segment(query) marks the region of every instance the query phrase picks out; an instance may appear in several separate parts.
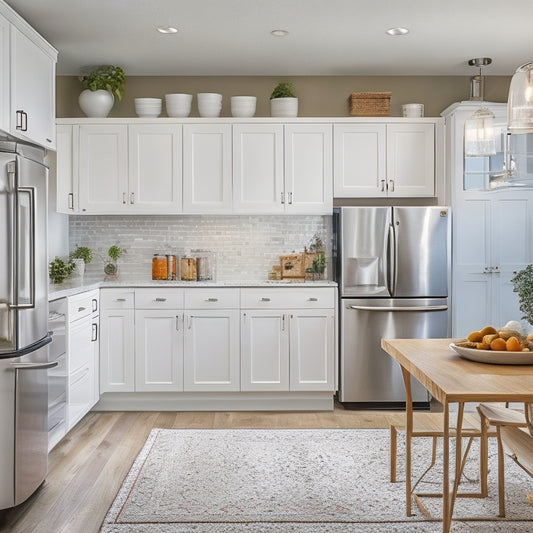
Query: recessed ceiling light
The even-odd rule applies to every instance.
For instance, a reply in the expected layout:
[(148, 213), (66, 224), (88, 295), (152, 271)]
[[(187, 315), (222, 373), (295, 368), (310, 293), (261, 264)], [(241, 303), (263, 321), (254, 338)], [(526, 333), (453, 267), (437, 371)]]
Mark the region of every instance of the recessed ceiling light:
[(387, 34), (392, 36), (396, 36), (405, 35), (409, 33), (409, 29), (402, 27), (395, 27), (387, 30), (386, 31)]
[(172, 26), (161, 26), (156, 28), (159, 33), (166, 34), (174, 34), (178, 32), (178, 29)]
[(282, 37), (287, 35), (290, 33), (286, 30), (280, 29), (275, 29), (270, 32), (272, 36)]

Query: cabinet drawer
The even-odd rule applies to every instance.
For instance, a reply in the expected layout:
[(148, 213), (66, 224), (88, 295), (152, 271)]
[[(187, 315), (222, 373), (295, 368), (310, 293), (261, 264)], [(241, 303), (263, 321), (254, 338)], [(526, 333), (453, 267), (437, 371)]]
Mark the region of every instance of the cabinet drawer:
[(195, 289), (187, 289), (185, 292), (185, 309), (206, 309), (239, 308), (239, 302), (240, 298), (239, 289), (219, 288), (199, 288)]
[(159, 288), (157, 289), (135, 289), (135, 309), (183, 309), (183, 289), (169, 288)]
[(69, 323), (78, 320), (98, 311), (99, 297), (99, 291), (96, 290), (91, 291), (68, 297), (68, 311)]
[(334, 308), (335, 292), (333, 288), (306, 288), (265, 288), (241, 289), (241, 308), (246, 309), (263, 309), (286, 308)]
[(102, 289), (100, 295), (100, 302), (102, 307), (108, 309), (134, 309), (135, 293), (134, 289)]

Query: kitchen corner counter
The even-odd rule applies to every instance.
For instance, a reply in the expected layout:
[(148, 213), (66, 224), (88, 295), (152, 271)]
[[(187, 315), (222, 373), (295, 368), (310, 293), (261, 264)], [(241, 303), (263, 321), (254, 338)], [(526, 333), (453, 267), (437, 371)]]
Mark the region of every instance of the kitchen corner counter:
[(118, 288), (122, 287), (143, 288), (155, 287), (160, 288), (164, 287), (173, 288), (177, 287), (184, 288), (195, 288), (208, 287), (227, 288), (276, 287), (305, 288), (314, 287), (337, 287), (337, 283), (331, 280), (309, 281), (275, 280), (240, 280), (213, 282), (175, 281), (164, 281), (131, 279), (127, 280), (108, 281), (86, 279), (78, 281), (68, 281), (61, 284), (53, 284), (49, 285), (49, 301), (64, 297), (72, 296), (84, 292), (95, 289), (104, 288)]

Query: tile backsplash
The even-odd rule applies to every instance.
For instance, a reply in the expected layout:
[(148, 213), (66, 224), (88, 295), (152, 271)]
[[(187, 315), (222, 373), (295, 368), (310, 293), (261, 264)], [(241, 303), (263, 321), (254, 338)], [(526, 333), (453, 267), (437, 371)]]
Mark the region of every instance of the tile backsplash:
[(322, 216), (267, 215), (261, 216), (131, 216), (70, 216), (69, 221), (69, 248), (71, 252), (78, 245), (93, 249), (95, 257), (86, 269), (86, 278), (103, 279), (103, 259), (110, 245), (117, 244), (128, 252), (119, 259), (120, 279), (151, 280), (151, 261), (154, 253), (170, 253), (182, 256), (191, 250), (208, 250), (216, 253), (217, 281), (265, 280), (273, 264), (279, 264), (279, 255), (302, 251), (317, 232), (324, 243), (327, 256), (331, 256), (332, 216)]

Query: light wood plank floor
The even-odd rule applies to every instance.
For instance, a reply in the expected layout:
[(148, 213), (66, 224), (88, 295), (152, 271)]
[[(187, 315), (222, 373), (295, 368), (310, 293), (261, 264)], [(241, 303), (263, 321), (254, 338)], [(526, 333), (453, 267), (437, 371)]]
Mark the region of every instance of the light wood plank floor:
[(49, 472), (45, 482), (28, 501), (15, 508), (0, 512), (0, 531), (14, 533), (96, 533), (124, 478), (152, 428), (388, 428), (391, 423), (400, 424), (404, 419), (403, 413), (396, 411), (348, 411), (337, 405), (334, 411), (322, 412), (90, 412), (49, 454)]

